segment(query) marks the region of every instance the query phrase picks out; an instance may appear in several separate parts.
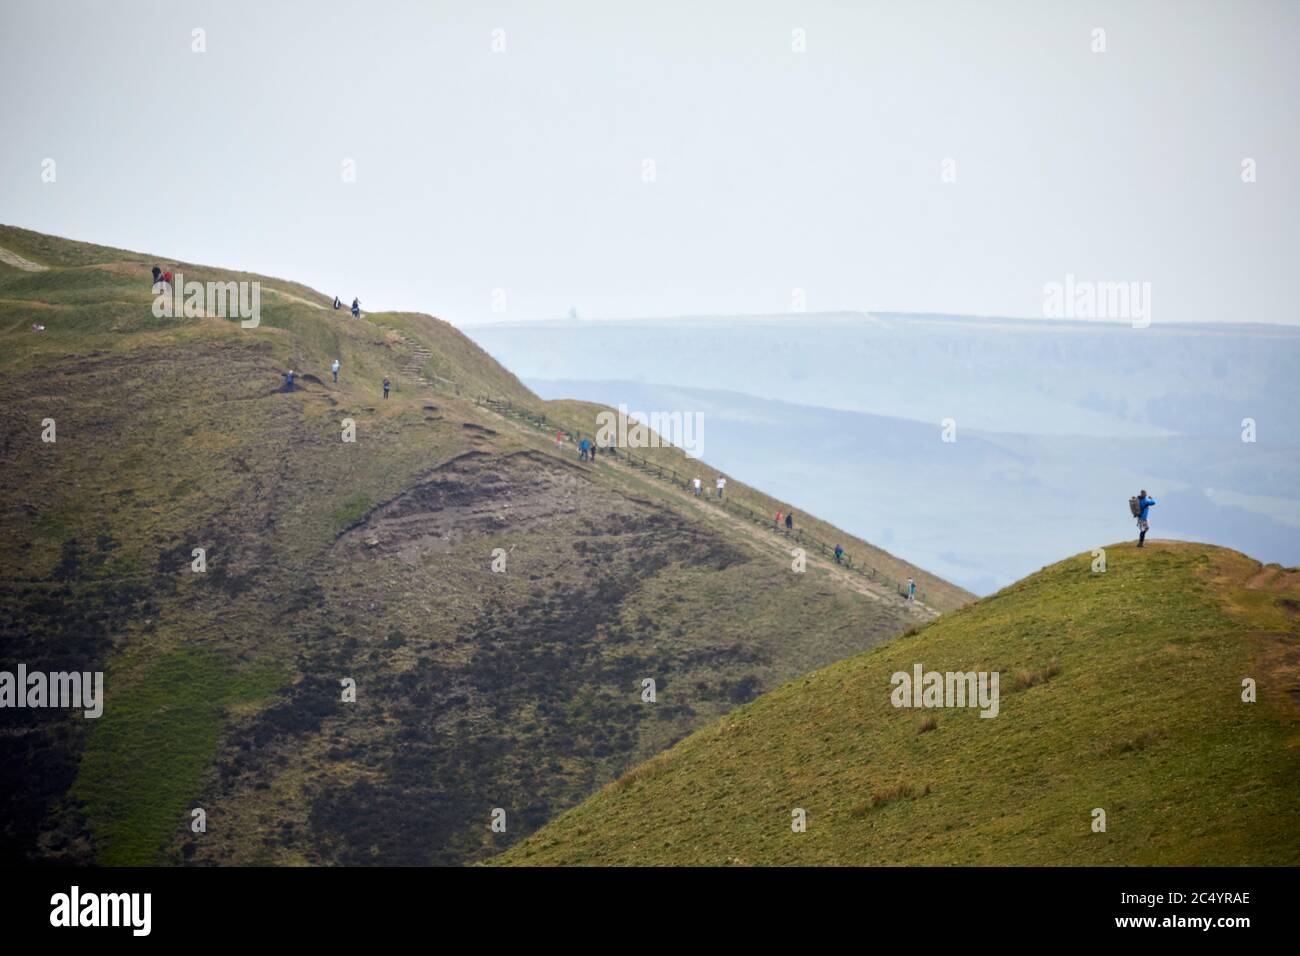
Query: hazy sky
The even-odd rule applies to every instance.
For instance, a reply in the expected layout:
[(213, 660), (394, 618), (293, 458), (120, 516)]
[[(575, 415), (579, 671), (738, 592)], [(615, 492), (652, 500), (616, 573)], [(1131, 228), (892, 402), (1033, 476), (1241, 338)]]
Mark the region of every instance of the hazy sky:
[[(0, 7), (0, 221), (66, 236), (292, 278), (371, 307), (423, 310), (457, 322), (580, 315), (594, 317), (790, 311), (794, 289), (803, 289), (807, 310), (876, 309), (1040, 316), (1047, 281), (1150, 281), (1152, 321), (1300, 321), (1294, 289), (1300, 243), (1300, 4), (1293, 2), (699, 2), (109, 2), (5, 0)], [(42, 160), (55, 159), (56, 182), (41, 182)], [(1244, 158), (1256, 161), (1257, 182), (1242, 183)], [(206, 53), (192, 52), (194, 28), (205, 30)], [(1095, 27), (1105, 30), (1105, 53), (1093, 53)], [(944, 160), (955, 160), (956, 182), (943, 182)], [(794, 52), (795, 30), (805, 31), (806, 52)], [(357, 181), (342, 181), (349, 158)]]

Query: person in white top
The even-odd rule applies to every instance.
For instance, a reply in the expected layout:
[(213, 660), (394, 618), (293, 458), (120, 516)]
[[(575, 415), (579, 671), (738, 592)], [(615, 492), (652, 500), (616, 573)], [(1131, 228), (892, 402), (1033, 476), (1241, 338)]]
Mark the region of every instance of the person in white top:
[(333, 381), (337, 383), (340, 366), (340, 361), (336, 358), (331, 365), (331, 369), (333, 376)]
[(698, 497), (701, 493), (702, 487), (702, 483), (700, 477), (695, 477), (693, 480), (693, 484), (694, 494)]
[(724, 490), (726, 483), (726, 479), (720, 475), (716, 481), (717, 496), (720, 500), (723, 496)]

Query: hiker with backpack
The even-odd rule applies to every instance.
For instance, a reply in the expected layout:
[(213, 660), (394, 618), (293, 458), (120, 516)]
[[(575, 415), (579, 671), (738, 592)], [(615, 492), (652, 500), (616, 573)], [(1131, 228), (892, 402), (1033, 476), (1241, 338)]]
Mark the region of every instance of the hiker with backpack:
[(337, 384), (340, 367), (340, 361), (336, 358), (331, 365), (331, 369), (333, 377), (333, 381)]
[(284, 390), (290, 392), (294, 392), (295, 371), (291, 369), (282, 374), (285, 380)]
[(385, 399), (389, 398), (390, 385), (390, 381), (388, 377), (383, 378), (383, 395)]
[(580, 460), (584, 461), (588, 460), (588, 457), (590, 444), (588, 439), (584, 437), (581, 440), (579, 444), (580, 456)]
[(162, 270), (157, 266), (152, 267), (152, 275), (153, 277), (152, 286), (157, 286), (162, 277)]
[(351, 313), (354, 318), (359, 318), (361, 313), (360, 310), (359, 299), (355, 297), (354, 298), (351, 308)]
[(787, 535), (791, 534), (793, 529), (793, 517), (792, 512), (787, 512), (785, 516), (785, 526)]
[(774, 521), (774, 525), (775, 529), (779, 531), (781, 526), (782, 518), (782, 513), (779, 509), (775, 514)]
[(837, 564), (841, 564), (844, 553), (844, 550), (841, 545), (837, 544), (834, 550), (834, 559)]
[(913, 603), (915, 602), (916, 586), (914, 579), (910, 578), (908, 580), (908, 601)]
[(1139, 530), (1138, 548), (1144, 547), (1144, 539), (1149, 529), (1148, 516), (1149, 508), (1157, 503), (1154, 499), (1148, 497), (1144, 488), (1136, 498), (1130, 498), (1130, 508), (1137, 520), (1137, 526)]
[(335, 310), (339, 310), (341, 307), (341, 303), (340, 299), (336, 295), (333, 300), (332, 307)]

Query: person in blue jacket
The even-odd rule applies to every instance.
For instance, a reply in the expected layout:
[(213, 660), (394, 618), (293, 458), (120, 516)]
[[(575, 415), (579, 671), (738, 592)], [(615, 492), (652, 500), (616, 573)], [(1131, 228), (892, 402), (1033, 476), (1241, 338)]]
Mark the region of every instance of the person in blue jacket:
[(1137, 521), (1137, 525), (1139, 529), (1139, 538), (1137, 547), (1144, 547), (1144, 542), (1145, 536), (1149, 529), (1148, 518), (1149, 508), (1157, 503), (1154, 498), (1149, 498), (1145, 489), (1142, 489), (1139, 495), (1139, 502), (1140, 512)]

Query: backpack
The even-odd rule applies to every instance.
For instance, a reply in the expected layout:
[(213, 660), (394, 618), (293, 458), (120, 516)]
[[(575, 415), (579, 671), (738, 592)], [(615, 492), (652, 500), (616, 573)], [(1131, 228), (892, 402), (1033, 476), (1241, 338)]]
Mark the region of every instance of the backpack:
[(1131, 515), (1136, 518), (1141, 516), (1141, 505), (1138, 497), (1134, 496), (1129, 498), (1129, 504)]

